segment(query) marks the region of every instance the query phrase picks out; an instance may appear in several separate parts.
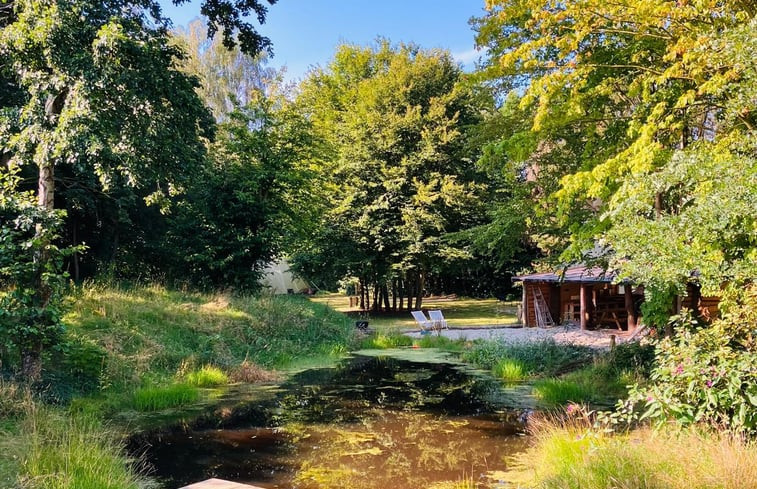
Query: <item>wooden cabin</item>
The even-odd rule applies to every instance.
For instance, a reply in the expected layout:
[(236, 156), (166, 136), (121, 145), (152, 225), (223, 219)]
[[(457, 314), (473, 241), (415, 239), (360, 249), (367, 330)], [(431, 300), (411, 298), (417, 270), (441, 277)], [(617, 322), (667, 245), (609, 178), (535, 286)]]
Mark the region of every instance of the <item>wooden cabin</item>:
[[(522, 299), (522, 324), (531, 327), (543, 327), (572, 322), (580, 325), (582, 329), (609, 328), (621, 330), (633, 330), (640, 323), (641, 315), (640, 307), (644, 300), (643, 286), (631, 284), (627, 282), (616, 283), (617, 275), (600, 267), (589, 267), (582, 265), (570, 267), (559, 273), (547, 272), (514, 277), (512, 281), (521, 282), (523, 286)], [(686, 296), (678, 299), (671, 306), (671, 312), (678, 312), (683, 307), (696, 311), (700, 317), (708, 320), (717, 315), (718, 297), (702, 297), (695, 285), (691, 284)]]

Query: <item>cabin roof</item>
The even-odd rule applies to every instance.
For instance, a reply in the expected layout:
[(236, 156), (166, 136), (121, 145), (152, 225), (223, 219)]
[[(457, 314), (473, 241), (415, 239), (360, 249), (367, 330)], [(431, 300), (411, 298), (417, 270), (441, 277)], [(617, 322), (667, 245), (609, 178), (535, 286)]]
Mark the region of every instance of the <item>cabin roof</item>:
[(559, 271), (530, 274), (513, 277), (513, 281), (530, 282), (551, 282), (596, 283), (611, 283), (615, 281), (617, 277), (617, 273), (610, 271), (606, 271), (604, 268), (596, 266), (591, 267), (584, 265), (575, 265)]

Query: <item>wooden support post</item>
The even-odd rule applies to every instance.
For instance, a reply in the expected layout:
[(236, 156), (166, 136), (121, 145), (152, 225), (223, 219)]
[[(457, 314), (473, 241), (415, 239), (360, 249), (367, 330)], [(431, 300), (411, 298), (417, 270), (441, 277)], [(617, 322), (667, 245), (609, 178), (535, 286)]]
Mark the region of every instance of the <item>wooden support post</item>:
[(589, 313), (591, 299), (589, 295), (591, 291), (589, 286), (582, 284), (580, 286), (580, 326), (582, 330), (587, 330), (589, 325), (590, 319), (590, 311)]
[(527, 323), (528, 319), (527, 298), (527, 284), (524, 282), (522, 282), (522, 303), (521, 312), (522, 316), (521, 321), (524, 327), (530, 326)]
[(637, 325), (637, 320), (634, 301), (633, 298), (633, 292), (631, 284), (625, 284), (624, 289), (625, 307), (627, 314), (627, 328), (629, 332), (634, 331)]

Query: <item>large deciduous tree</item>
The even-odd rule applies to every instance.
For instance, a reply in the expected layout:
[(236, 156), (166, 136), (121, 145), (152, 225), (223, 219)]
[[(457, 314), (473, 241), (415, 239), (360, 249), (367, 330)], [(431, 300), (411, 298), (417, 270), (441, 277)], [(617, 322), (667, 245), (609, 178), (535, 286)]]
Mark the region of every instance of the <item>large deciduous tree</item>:
[(300, 99), (316, 129), (329, 146), (324, 172), (330, 208), (325, 214), (320, 238), (307, 250), (317, 258), (374, 287), (374, 306), (380, 308), (389, 305), (388, 282), (401, 277), (417, 308), (421, 307), (422, 293), (427, 276), (444, 265), (467, 256), (465, 248), (446, 238), (449, 234), (478, 222), (482, 214), (479, 205), (486, 188), (475, 169), (475, 153), (467, 145), (466, 133), (480, 118), (472, 92), (461, 84), (461, 70), (445, 51), (423, 50), (411, 45), (392, 46), (388, 41), (382, 41), (373, 47), (341, 46), (327, 68), (315, 70), (304, 83)]

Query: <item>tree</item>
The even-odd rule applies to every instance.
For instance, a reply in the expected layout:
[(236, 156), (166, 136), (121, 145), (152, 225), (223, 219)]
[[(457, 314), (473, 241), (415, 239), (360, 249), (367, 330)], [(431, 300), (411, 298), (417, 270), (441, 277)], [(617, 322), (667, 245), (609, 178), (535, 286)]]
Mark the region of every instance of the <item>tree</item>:
[(266, 66), (267, 58), (263, 52), (253, 55), (247, 54), (238, 47), (228, 48), (220, 37), (210, 38), (208, 34), (208, 28), (202, 20), (195, 20), (188, 25), (186, 29), (181, 29), (175, 33), (187, 54), (184, 65), (186, 70), (200, 79), (198, 90), (200, 96), (211, 110), (217, 121), (225, 121), (234, 110), (247, 107), (257, 101), (261, 93), (270, 94), (280, 83), (281, 75), (276, 69)]
[(318, 133), (329, 145), (330, 152), (324, 165), (331, 210), (326, 212), (321, 230), (323, 238), (309, 249), (331, 258), (344, 274), (355, 276), (374, 290), (373, 305), (377, 308), (389, 306), (388, 282), (398, 285), (393, 279), (402, 279), (406, 297), (411, 295), (417, 309), (421, 307), (424, 284), (429, 274), (449, 263), (469, 256), (463, 246), (448, 239), (447, 235), (479, 222), (481, 197), (487, 190), (474, 166), (474, 153), (466, 144), (466, 133), (478, 120), (478, 102), (469, 89), (460, 84), (462, 74), (447, 52), (425, 51), (411, 45), (392, 46), (388, 41), (380, 41), (374, 48), (341, 45), (328, 68), (315, 70), (303, 84), (300, 101)]
[[(599, 240), (615, 251), (616, 263), (625, 278), (656, 283), (647, 290), (650, 307), (663, 304), (690, 279), (711, 284), (730, 279), (726, 269), (707, 265), (707, 255), (697, 267), (692, 256), (650, 262), (649, 246), (653, 244), (661, 250), (677, 250), (699, 232), (673, 232), (672, 222), (691, 224), (704, 214), (696, 202), (712, 202), (705, 191), (678, 192), (697, 188), (704, 180), (691, 169), (708, 158), (722, 163), (707, 166), (717, 179), (727, 160), (742, 174), (750, 174), (754, 148), (756, 107), (755, 100), (755, 8), (753, 2), (731, 1), (625, 1), (613, 4), (597, 0), (557, 3), (540, 0), (496, 0), (488, 3), (488, 14), (477, 22), (479, 44), (487, 46), (490, 54), (479, 78), (506, 90), (517, 89), (532, 151), (524, 162), (537, 171), (543, 168), (542, 156), (569, 148), (573, 163), (556, 165), (558, 187), (537, 200), (554, 203), (552, 217), (569, 231), (573, 246), (561, 256), (565, 260), (578, 260)], [(724, 201), (718, 206), (721, 222), (747, 222), (741, 197), (720, 193)], [(741, 256), (742, 238), (731, 240), (712, 240), (708, 252), (735, 257)], [(497, 144), (507, 147), (522, 131), (505, 132)], [(692, 214), (684, 218), (680, 211), (690, 203)], [(705, 223), (701, 230), (714, 229)]]
[(282, 99), (268, 98), (259, 92), (257, 99), (228, 115), (228, 121), (220, 125), (217, 139), (209, 148), (209, 160), (185, 194), (177, 198), (168, 221), (168, 229), (162, 247), (169, 252), (162, 269), (171, 275), (203, 286), (228, 287), (245, 290), (257, 290), (262, 269), (280, 254), (284, 242), (297, 232), (308, 211), (307, 198), (302, 192), (308, 188), (309, 171), (301, 162), (308, 161), (310, 142), (309, 124)]
[[(0, 55), (11, 68), (6, 70), (18, 92), (17, 105), (4, 106), (0, 123), (0, 144), (11, 166), (38, 168), (38, 205), (42, 211), (51, 212), (55, 209), (55, 169), (62, 165), (95, 173), (106, 190), (111, 181), (122, 178), (132, 187), (153, 187), (150, 200), (161, 201), (166, 195), (180, 191), (205, 154), (202, 139), (212, 136), (212, 120), (194, 91), (196, 81), (175, 68), (182, 52), (170, 44), (165, 26), (151, 26), (143, 10), (130, 3), (103, 3), (83, 1), (46, 2), (34, 0), (16, 1), (0, 33)], [(41, 252), (36, 258), (41, 269), (50, 258), (47, 253), (51, 233), (40, 223), (37, 227)], [(26, 374), (38, 374), (41, 347), (35, 346), (24, 351)], [(51, 304), (50, 291), (40, 278), (36, 286), (37, 302), (44, 305)]]

